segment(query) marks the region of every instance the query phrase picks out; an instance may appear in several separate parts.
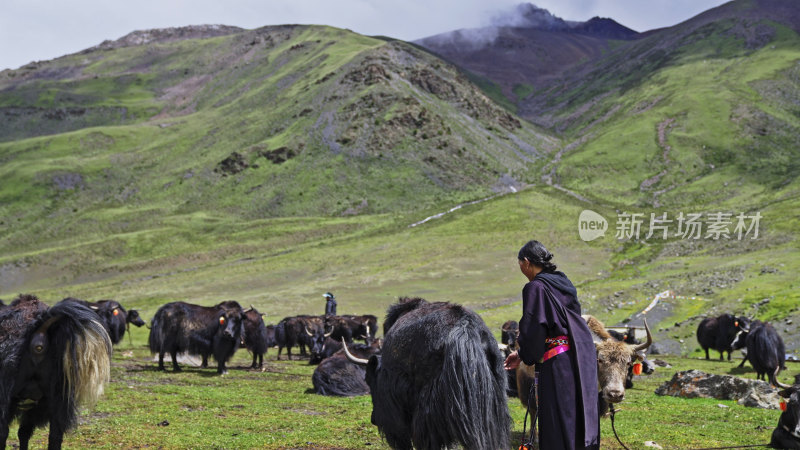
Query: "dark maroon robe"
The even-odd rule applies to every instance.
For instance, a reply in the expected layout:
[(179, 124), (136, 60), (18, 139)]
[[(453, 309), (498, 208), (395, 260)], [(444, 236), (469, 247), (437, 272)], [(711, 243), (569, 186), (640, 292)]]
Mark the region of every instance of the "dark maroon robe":
[[(599, 449), (599, 418), (597, 404), (598, 397), (596, 352), (590, 331), (582, 317), (576, 289), (562, 272), (541, 272), (523, 288), (523, 315), (519, 322), (519, 355), (524, 363), (530, 365), (536, 363), (539, 374), (539, 393), (538, 414), (540, 441), (540, 448), (549, 450), (568, 449)], [(539, 363), (546, 351), (545, 338), (566, 335), (570, 338), (570, 350), (549, 359), (543, 363)]]

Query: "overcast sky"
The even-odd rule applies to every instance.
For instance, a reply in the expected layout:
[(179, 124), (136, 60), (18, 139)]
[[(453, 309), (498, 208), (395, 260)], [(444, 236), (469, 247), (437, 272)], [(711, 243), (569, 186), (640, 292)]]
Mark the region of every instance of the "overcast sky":
[[(332, 25), (369, 35), (385, 35), (407, 40), (412, 40), (456, 29), (487, 26), (493, 16), (522, 2), (518, 0), (0, 0), (0, 69), (16, 68), (36, 60), (45, 60), (80, 51), (108, 39), (114, 40), (134, 30), (203, 24), (226, 24), (251, 29), (266, 25), (295, 23)], [(566, 20), (586, 20), (595, 16), (610, 17), (634, 30), (643, 31), (677, 24), (725, 1), (717, 0), (538, 0), (531, 2)]]

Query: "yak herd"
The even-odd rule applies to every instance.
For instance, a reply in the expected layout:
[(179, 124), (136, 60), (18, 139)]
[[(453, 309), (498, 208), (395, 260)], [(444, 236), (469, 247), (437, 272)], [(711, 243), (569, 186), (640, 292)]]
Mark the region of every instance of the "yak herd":
[[(227, 373), (226, 365), (238, 348), (245, 348), (254, 356), (250, 368), (261, 369), (267, 349), (277, 347), (277, 360), (285, 347), (289, 361), (294, 347), (316, 367), (311, 380), (315, 392), (322, 395), (351, 396), (371, 394), (373, 407), (371, 420), (392, 449), (439, 449), (457, 445), (471, 449), (509, 448), (511, 422), (506, 397), (518, 397), (524, 406), (536, 406), (530, 397), (535, 367), (523, 365), (510, 371), (503, 368), (504, 358), (517, 346), (518, 324), (511, 320), (501, 326), (499, 344), (478, 314), (457, 304), (429, 302), (421, 298), (403, 298), (389, 307), (383, 325), (383, 338), (377, 339), (378, 321), (374, 315), (303, 315), (288, 317), (267, 327), (260, 312), (229, 300), (210, 307), (175, 301), (161, 306), (152, 318), (148, 343), (150, 351), (158, 357), (158, 370), (165, 370), (164, 355), (169, 354), (174, 372), (181, 371), (177, 355), (187, 353), (201, 357), (203, 368), (213, 356), (219, 374)], [(95, 403), (109, 379), (112, 344), (120, 343), (129, 325), (146, 325), (136, 310), (127, 311), (115, 300), (90, 302), (68, 297), (51, 307), (31, 295), (22, 294), (7, 306), (0, 300), (0, 449), (5, 448), (10, 423), (17, 418), (20, 449), (26, 449), (34, 428), (49, 425), (48, 448), (60, 448), (64, 432), (76, 425), (78, 407)], [(787, 404), (772, 437), (773, 448), (800, 449), (800, 385), (784, 386), (775, 377), (785, 366), (785, 347), (779, 335), (770, 324), (728, 314), (702, 320), (696, 334), (707, 360), (709, 348), (729, 356), (733, 350), (746, 349), (746, 357), (759, 376), (780, 387)], [(646, 342), (637, 341), (631, 328), (625, 334), (607, 330), (597, 318), (584, 316), (595, 342), (598, 358), (598, 399), (602, 415), (610, 404), (622, 402), (635, 374), (654, 371), (645, 354), (654, 340), (645, 321)]]

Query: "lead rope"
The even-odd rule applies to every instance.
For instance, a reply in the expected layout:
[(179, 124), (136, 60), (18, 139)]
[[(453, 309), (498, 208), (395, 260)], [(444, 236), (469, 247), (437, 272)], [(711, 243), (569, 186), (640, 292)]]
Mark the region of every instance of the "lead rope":
[[(535, 428), (538, 417), (538, 372), (534, 371), (534, 382), (530, 387), (529, 392), (526, 413), (523, 422), (523, 429), (521, 445), (520, 445), (519, 450), (532, 450), (536, 448), (534, 443), (535, 437)], [(530, 437), (526, 442), (525, 437), (526, 433), (527, 419), (530, 409), (531, 399), (533, 399), (536, 409), (531, 422), (531, 432)]]
[(628, 447), (623, 444), (619, 437), (615, 428), (615, 414), (616, 412), (614, 407), (614, 403), (609, 403), (610, 413), (610, 418), (613, 432), (615, 437), (619, 443), (625, 450), (629, 450)]

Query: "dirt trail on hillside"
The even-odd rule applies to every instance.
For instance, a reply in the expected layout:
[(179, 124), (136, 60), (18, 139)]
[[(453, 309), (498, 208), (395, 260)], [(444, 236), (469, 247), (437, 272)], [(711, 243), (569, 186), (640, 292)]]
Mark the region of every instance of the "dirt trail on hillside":
[[(668, 132), (674, 127), (676, 120), (673, 118), (669, 118), (658, 124), (657, 131), (658, 146), (662, 149), (662, 157), (664, 168), (661, 172), (643, 181), (640, 185), (640, 191), (644, 192), (660, 181), (668, 172), (668, 168), (671, 161), (669, 157), (669, 152), (671, 151), (671, 147), (667, 142)], [(653, 206), (657, 208), (660, 204), (658, 196), (670, 189), (664, 189), (653, 193)]]
[(586, 142), (592, 135), (585, 135), (577, 140), (570, 143), (559, 150), (550, 162), (544, 166), (543, 171), (542, 179), (546, 184), (555, 188), (585, 203), (591, 203), (588, 199), (575, 192), (561, 186), (557, 181), (557, 176), (556, 171), (562, 157), (565, 153), (574, 149)]

